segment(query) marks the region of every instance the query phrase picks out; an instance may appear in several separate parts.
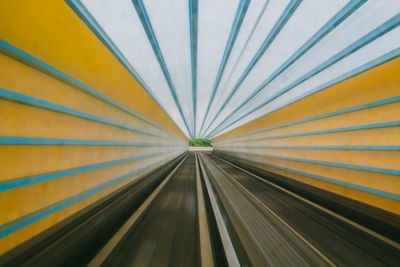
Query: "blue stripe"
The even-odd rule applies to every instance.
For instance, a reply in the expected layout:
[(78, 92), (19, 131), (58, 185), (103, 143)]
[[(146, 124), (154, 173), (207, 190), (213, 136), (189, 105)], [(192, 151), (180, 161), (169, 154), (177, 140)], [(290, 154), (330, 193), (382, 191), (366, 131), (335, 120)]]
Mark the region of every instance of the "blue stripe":
[[(283, 149), (321, 149), (342, 150), (376, 150), (395, 151), (400, 150), (400, 146), (243, 146), (240, 145), (236, 146), (221, 146), (221, 149), (226, 148), (247, 148), (251, 149), (253, 148), (257, 148), (276, 149), (274, 148)], [(213, 147), (219, 148), (218, 144)]]
[(312, 77), (316, 75), (330, 66), (353, 53), (363, 47), (367, 45), (388, 32), (397, 27), (400, 23), (400, 14), (399, 14), (375, 29), (349, 46), (318, 66), (284, 89), (280, 92), (276, 94), (259, 106), (261, 107), (268, 103), (300, 84)]
[(24, 137), (0, 136), (0, 145), (76, 145), (99, 146), (132, 146), (143, 147), (147, 146), (152, 147), (152, 146), (159, 147), (163, 147), (176, 146), (178, 145), (172, 144), (145, 143), (123, 142), (106, 141), (88, 140), (83, 140), (61, 139), (42, 138)]
[(117, 102), (105, 96), (84, 84), (78, 81), (62, 72), (42, 61), (25, 52), (1, 39), (0, 40), (0, 51), (20, 61), (53, 77), (74, 87), (79, 89), (84, 92), (101, 100), (128, 113), (157, 128), (165, 131), (165, 129), (134, 112), (123, 106)]
[[(123, 55), (117, 47), (108, 36), (94, 18), (82, 4), (79, 0), (64, 0), (71, 8), (91, 30), (97, 37), (124, 67), (130, 74), (146, 91), (150, 96), (167, 115), (173, 120), (169, 114), (159, 102), (146, 83), (131, 65), (128, 61)], [(165, 131), (171, 134), (176, 136), (175, 134), (149, 121), (149, 124), (156, 125)]]
[(205, 121), (208, 116), (210, 109), (215, 97), (220, 81), (233, 47), (245, 16), (249, 6), (250, 2), (249, 0), (241, 0), (238, 6), (229, 37), (226, 44), (223, 56), (221, 60), (214, 85), (211, 94), (210, 98), (207, 105), (206, 112), (203, 119), (200, 129), (200, 136), (203, 129)]
[(380, 123), (363, 125), (348, 127), (339, 128), (324, 130), (313, 131), (300, 133), (292, 134), (288, 134), (276, 136), (273, 136), (257, 138), (244, 140), (240, 140), (228, 142), (225, 143), (234, 143), (243, 142), (258, 141), (272, 139), (291, 137), (302, 136), (310, 135), (319, 134), (331, 133), (348, 131), (361, 130), (379, 128), (387, 127), (400, 126), (400, 121), (391, 121), (393, 122)]
[(397, 200), (400, 200), (400, 195), (390, 193), (378, 190), (349, 183), (345, 182), (338, 181), (333, 179), (327, 178), (320, 176), (295, 170), (266, 163), (259, 161), (253, 160), (246, 158), (242, 158), (247, 161), (268, 166), (271, 167), (287, 171), (298, 174), (325, 181), (343, 186), (356, 189), (362, 191), (366, 192), (371, 193), (385, 197)]
[(400, 25), (400, 13), (387, 21), (372, 31), (344, 49), (327, 60), (295, 81), (285, 88), (272, 96), (265, 101), (248, 112), (243, 116), (238, 119), (240, 119), (247, 116), (252, 113), (266, 105), (287, 92), (305, 81), (316, 75), (327, 68), (344, 58), (365, 46)]
[(4, 98), (6, 99), (20, 102), (37, 107), (74, 116), (81, 118), (90, 120), (130, 130), (140, 133), (156, 137), (165, 138), (164, 136), (159, 135), (126, 125), (113, 121), (76, 110), (62, 106), (39, 99), (4, 89), (0, 87), (0, 98)]
[[(317, 93), (328, 88), (362, 73), (396, 58), (400, 56), (400, 48), (398, 48), (388, 53), (358, 67), (336, 78), (321, 85), (316, 88), (297, 97), (293, 99), (288, 103), (276, 109), (265, 114), (259, 116), (246, 123), (248, 123), (268, 114), (284, 108), (294, 103), (307, 97)], [(215, 130), (214, 136), (220, 132), (234, 124), (249, 114), (245, 114), (247, 115), (242, 116), (220, 130), (216, 130), (219, 126), (214, 129), (208, 136), (208, 137), (212, 135)]]
[(333, 30), (352, 14), (362, 5), (367, 1), (365, 0), (354, 0), (350, 2), (343, 8), (331, 19), (324, 25), (305, 43), (288, 59), (267, 78), (258, 88), (254, 91), (225, 118), (220, 124), (222, 125), (229, 118), (239, 110), (245, 105), (259, 93), (269, 84), (277, 77), (300, 58), (308, 51), (313, 47), (329, 33)]
[(177, 150), (170, 150), (170, 151), (148, 154), (147, 155), (118, 160), (95, 164), (90, 165), (56, 172), (21, 178), (5, 181), (0, 182), (0, 192), (22, 187), (38, 183), (56, 179), (77, 174), (90, 171), (121, 164), (157, 156), (165, 154), (170, 153)]
[(231, 80), (233, 73), (239, 63), (240, 60), (244, 52), (248, 50), (247, 49), (248, 45), (254, 34), (259, 24), (259, 23), (264, 15), (265, 11), (266, 11), (268, 6), (270, 2), (270, 0), (266, 0), (254, 24), (250, 33), (246, 39), (245, 43), (242, 48), (242, 49), (237, 58), (235, 63), (234, 63), (231, 71), (227, 77), (227, 80)]
[(249, 64), (244, 71), (241, 76), (235, 84), (230, 92), (229, 96), (225, 100), (222, 105), (216, 113), (209, 125), (204, 132), (207, 132), (208, 130), (220, 114), (225, 107), (230, 101), (242, 83), (260, 59), (264, 54), (266, 50), (267, 50), (278, 35), (287, 22), (291, 17), (294, 13), (302, 1), (303, 0), (291, 0), (277, 21), (264, 41), (254, 56)]
[(132, 0), (135, 9), (145, 31), (154, 53), (163, 72), (165, 78), (170, 90), (172, 96), (182, 118), (184, 122), (188, 132), (191, 138), (193, 138), (193, 134), (185, 117), (174, 86), (159, 45), (155, 34), (149, 18), (146, 10), (143, 4), (142, 0)]
[(364, 171), (380, 173), (387, 174), (396, 175), (400, 175), (400, 171), (399, 170), (395, 170), (379, 168), (364, 166), (357, 165), (353, 165), (338, 163), (329, 162), (313, 160), (309, 160), (305, 159), (289, 157), (272, 155), (270, 154), (265, 154), (255, 153), (240, 151), (230, 150), (226, 150), (230, 152), (238, 153), (255, 156), (268, 157), (279, 159), (294, 161), (301, 162), (316, 164), (321, 165), (337, 167), (349, 169), (361, 170)]
[(191, 59), (192, 81), (192, 87), (193, 109), (193, 132), (195, 138), (196, 136), (196, 124), (197, 102), (197, 53), (198, 31), (198, 0), (189, 0), (189, 22), (190, 26), (191, 54)]
[(373, 102), (366, 104), (357, 106), (350, 108), (344, 109), (337, 111), (324, 114), (308, 118), (292, 122), (279, 125), (247, 133), (239, 135), (231, 138), (237, 138), (250, 135), (268, 131), (274, 129), (280, 128), (293, 125), (310, 121), (318, 119), (325, 118), (338, 115), (370, 108), (376, 107), (382, 105), (393, 103), (400, 101), (400, 96), (396, 96), (398, 97), (394, 97), (378, 101)]
[(47, 207), (13, 221), (0, 226), (0, 239), (36, 222), (57, 212), (76, 203), (110, 187), (128, 179), (135, 175), (143, 172), (161, 163), (166, 160), (162, 160), (155, 163), (153, 163), (145, 167), (105, 183), (92, 189), (86, 191), (75, 196), (56, 203)]

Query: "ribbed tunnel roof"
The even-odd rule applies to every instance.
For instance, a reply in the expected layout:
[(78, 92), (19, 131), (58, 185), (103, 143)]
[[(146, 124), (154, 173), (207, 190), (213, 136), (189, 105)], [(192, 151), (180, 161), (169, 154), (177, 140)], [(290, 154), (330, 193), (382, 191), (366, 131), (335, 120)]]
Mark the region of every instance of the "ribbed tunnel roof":
[(213, 137), (293, 102), (307, 95), (336, 83), (383, 62), (400, 49), (400, 0), (363, 1), (357, 0), (185, 0), (166, 1), (162, 0), (82, 0), (73, 2), (87, 24), (92, 27), (125, 66), (132, 71), (144, 87), (166, 111), (188, 137)]

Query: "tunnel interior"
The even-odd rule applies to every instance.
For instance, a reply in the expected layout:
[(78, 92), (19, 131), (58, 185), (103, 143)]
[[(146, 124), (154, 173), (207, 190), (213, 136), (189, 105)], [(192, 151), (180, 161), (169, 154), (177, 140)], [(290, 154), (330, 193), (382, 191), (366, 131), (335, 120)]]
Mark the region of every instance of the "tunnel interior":
[(0, 0), (0, 266), (125, 266), (263, 266), (311, 265), (396, 266), (400, 260), (400, 2), (396, 0), (367, 1), (363, 0), (179, 0), (173, 1), (151, 0), (66, 0), (62, 1), (30, 0), (12, 1)]

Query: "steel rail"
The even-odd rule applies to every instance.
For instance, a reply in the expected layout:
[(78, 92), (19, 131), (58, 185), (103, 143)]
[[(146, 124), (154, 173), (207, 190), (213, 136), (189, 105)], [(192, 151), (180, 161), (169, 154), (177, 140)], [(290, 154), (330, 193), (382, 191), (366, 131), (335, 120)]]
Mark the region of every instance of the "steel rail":
[(213, 191), (211, 183), (203, 165), (201, 158), (203, 156), (199, 156), (199, 160), (200, 168), (202, 172), (207, 191), (211, 204), (214, 214), (217, 226), (220, 234), (221, 240), (226, 257), (229, 266), (233, 266), (237, 267), (241, 266), (233, 244), (226, 225), (223, 218), (222, 214), (217, 202), (215, 194)]
[(254, 200), (260, 205), (269, 213), (275, 217), (283, 225), (299, 239), (309, 247), (329, 265), (332, 266), (338, 266), (333, 262), (316, 247), (303, 236), (292, 227), (283, 219), (281, 217), (268, 207), (262, 202), (253, 194), (235, 179), (213, 161), (211, 160), (212, 164), (234, 182), (238, 187), (249, 195)]
[(370, 235), (379, 240), (395, 248), (400, 250), (400, 244), (395, 241), (388, 238), (353, 221), (347, 218), (325, 208), (311, 201), (292, 192), (282, 187), (264, 179), (240, 167), (235, 165), (224, 159), (218, 156), (214, 155), (213, 156), (235, 168), (250, 175), (258, 180), (275, 188), (294, 197), (299, 200), (308, 204), (315, 208), (332, 216), (347, 224), (348, 224), (369, 235)]
[(196, 180), (198, 211), (198, 218), (200, 242), (201, 265), (206, 266), (213, 267), (214, 265), (213, 255), (210, 236), (209, 226), (207, 222), (207, 215), (204, 200), (202, 184), (201, 180), (198, 153), (195, 153), (195, 162), (196, 176)]

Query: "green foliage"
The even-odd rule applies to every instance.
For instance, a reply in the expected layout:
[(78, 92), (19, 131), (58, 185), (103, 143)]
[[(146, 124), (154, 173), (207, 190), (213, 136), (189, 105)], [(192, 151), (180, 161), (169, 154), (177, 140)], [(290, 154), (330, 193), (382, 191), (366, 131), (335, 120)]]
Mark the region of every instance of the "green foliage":
[(189, 142), (189, 146), (196, 147), (212, 147), (211, 141), (206, 139), (191, 139)]

